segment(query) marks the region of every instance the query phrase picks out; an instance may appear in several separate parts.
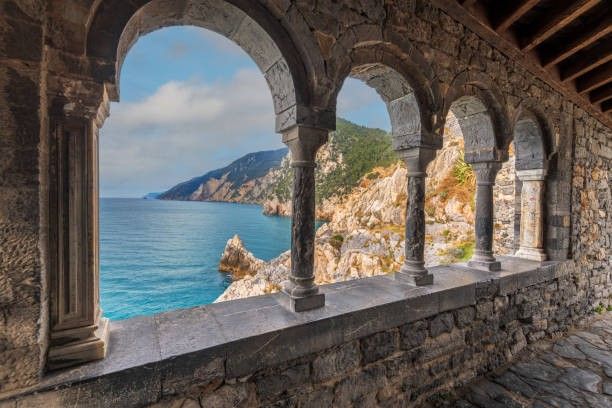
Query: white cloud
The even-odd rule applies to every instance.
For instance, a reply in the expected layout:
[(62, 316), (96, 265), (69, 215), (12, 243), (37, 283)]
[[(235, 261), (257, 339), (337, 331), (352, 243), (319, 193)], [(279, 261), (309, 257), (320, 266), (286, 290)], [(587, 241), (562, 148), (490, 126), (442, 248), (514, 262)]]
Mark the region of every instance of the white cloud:
[(274, 115), (271, 95), (263, 76), (255, 69), (238, 70), (229, 81), (209, 83), (197, 81), (171, 81), (159, 87), (154, 94), (136, 102), (112, 104), (111, 114), (101, 131), (100, 149), (101, 187), (103, 196), (133, 196), (170, 187), (178, 182), (221, 166), (245, 153), (252, 151), (280, 147), (280, 136), (274, 133)]
[(337, 101), (337, 115), (342, 117), (350, 114), (354, 111), (373, 104), (384, 104), (382, 99), (373, 88), (370, 87), (362, 81), (354, 78), (347, 78), (344, 83)]

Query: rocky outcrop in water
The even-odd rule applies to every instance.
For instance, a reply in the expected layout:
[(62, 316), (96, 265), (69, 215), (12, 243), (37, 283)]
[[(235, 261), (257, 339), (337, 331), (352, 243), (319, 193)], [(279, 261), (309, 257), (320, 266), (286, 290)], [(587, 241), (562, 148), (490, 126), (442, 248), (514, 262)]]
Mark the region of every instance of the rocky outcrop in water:
[(247, 251), (238, 235), (234, 235), (227, 243), (219, 263), (219, 271), (230, 273), (234, 279), (241, 279), (248, 275), (255, 275), (264, 265), (265, 262), (255, 257), (251, 252)]

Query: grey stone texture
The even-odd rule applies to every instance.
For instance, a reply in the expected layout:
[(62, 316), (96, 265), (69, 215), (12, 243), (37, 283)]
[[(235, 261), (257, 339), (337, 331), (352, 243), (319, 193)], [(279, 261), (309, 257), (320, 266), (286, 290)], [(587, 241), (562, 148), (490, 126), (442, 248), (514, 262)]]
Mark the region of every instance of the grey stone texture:
[[(493, 401), (492, 406), (512, 403), (515, 392), (527, 397), (560, 389), (551, 395), (560, 400), (605, 402), (604, 383), (612, 372), (609, 326), (596, 323), (565, 338), (558, 337), (589, 312), (590, 306), (582, 298), (569, 295), (586, 287), (576, 283), (580, 270), (570, 261), (540, 267), (537, 262), (502, 257), (502, 271), (492, 276), (487, 272), (465, 268), (433, 267), (439, 281), (426, 288), (399, 283), (391, 277), (381, 276), (323, 286), (328, 302), (324, 308), (300, 314), (292, 313), (280, 305), (281, 294), (249, 298), (118, 322), (112, 327), (110, 355), (103, 361), (48, 375), (39, 386), (1, 401), (0, 407), (127, 406), (173, 407), (198, 402), (204, 406), (311, 406), (315, 407), (360, 406), (419, 406), (430, 402), (439, 395), (518, 359), (517, 363), (500, 378), (474, 390), (476, 396), (463, 399), (476, 406)], [(449, 310), (444, 297), (461, 289), (468, 293)], [(538, 351), (538, 358), (519, 359), (532, 349)], [(477, 292), (465, 288), (485, 285), (492, 289)], [(540, 347), (539, 339), (546, 339), (547, 348)], [(562, 362), (570, 356), (573, 366)]]
[[(548, 339), (534, 343), (525, 348), (516, 362), (498, 372), (471, 381), (467, 386), (456, 389), (442, 398), (439, 394), (431, 397), (422, 405), (427, 408), (436, 408), (460, 406), (461, 401), (483, 408), (494, 407), (612, 407), (612, 398), (610, 394), (610, 373), (606, 371), (612, 362), (612, 342), (610, 338), (612, 331), (612, 312), (604, 312), (603, 316), (593, 317), (580, 324), (584, 326), (583, 331), (572, 331), (561, 338), (554, 340)], [(579, 350), (581, 346), (596, 350), (596, 358), (586, 360)]]
[[(589, 107), (576, 106), (510, 56), (493, 46), (446, 11), (442, 0), (295, 1), (111, 0), (1, 0), (0, 13), (0, 398), (54, 381), (65, 384), (57, 390), (31, 394), (25, 402), (6, 400), (0, 406), (97, 406), (96, 396), (103, 392), (107, 406), (159, 404), (166, 406), (205, 404), (257, 405), (258, 387), (251, 376), (272, 360), (278, 367), (265, 375), (282, 377), (281, 383), (310, 374), (302, 386), (272, 397), (278, 405), (326, 406), (329, 401), (337, 405), (402, 405), (496, 367), (520, 352), (524, 344), (562, 331), (598, 304), (610, 304), (610, 253), (612, 230), (610, 167), (612, 159), (612, 132), (609, 124), (596, 120)], [(547, 143), (547, 159), (545, 252), (552, 261), (571, 259), (557, 268), (541, 268), (526, 274), (493, 273), (495, 284), (476, 279), (478, 272), (465, 268), (467, 284), (454, 289), (447, 279), (448, 269), (439, 268), (432, 288), (409, 288), (398, 282), (382, 291), (395, 299), (385, 309), (370, 307), (371, 293), (380, 289), (376, 279), (367, 281), (371, 288), (333, 286), (324, 290), (337, 298), (335, 321), (315, 318), (331, 308), (297, 317), (287, 311), (281, 326), (264, 319), (269, 328), (296, 324), (303, 349), (260, 328), (261, 322), (246, 322), (240, 313), (209, 330), (196, 330), (202, 322), (161, 332), (157, 351), (132, 352), (132, 363), (106, 360), (83, 369), (83, 374), (105, 365), (116, 370), (86, 385), (60, 381), (61, 376), (44, 375), (50, 329), (48, 289), (55, 255), (49, 235), (50, 203), (50, 116), (85, 118), (101, 126), (108, 99), (118, 100), (120, 63), (138, 37), (159, 27), (187, 23), (210, 28), (236, 41), (252, 56), (270, 83), (280, 132), (300, 124), (330, 131), (334, 127), (336, 97), (345, 78), (365, 66), (386, 66), (406, 80), (391, 88), (402, 91), (389, 107), (397, 122), (396, 146), (438, 146), (448, 110), (464, 96), (481, 104), (462, 126), (469, 130), (470, 161), (504, 161), (519, 120), (527, 113), (537, 116)], [(389, 329), (399, 333), (398, 350), (376, 361), (360, 365), (323, 383), (312, 380), (313, 370), (282, 371), (312, 362), (320, 352)], [(199, 385), (193, 398), (184, 390), (163, 390), (171, 377), (179, 384), (194, 366), (209, 367), (196, 356), (184, 357), (201, 349), (204, 345), (225, 350), (214, 356), (224, 362), (224, 374)], [(475, 320), (471, 324), (457, 311), (455, 327), (435, 338), (421, 339), (423, 331), (405, 337), (406, 324), (475, 305)], [(229, 327), (242, 324), (253, 331), (251, 354), (239, 360), (224, 347), (239, 341)], [(176, 324), (161, 315), (155, 322), (137, 326), (147, 333)], [(111, 349), (132, 344), (116, 330), (130, 330), (118, 324), (111, 334)], [(584, 345), (578, 350), (591, 360), (603, 359), (596, 349)], [(381, 91), (396, 75), (367, 80)], [(498, 308), (490, 291), (509, 300)], [(420, 123), (413, 119), (417, 100)], [(512, 269), (522, 268), (521, 263), (508, 263)], [(340, 335), (334, 328), (350, 326)], [(144, 374), (134, 367), (148, 367)], [(295, 356), (308, 349), (312, 354)], [(313, 331), (312, 322), (322, 323)], [(448, 353), (433, 357), (441, 349)]]

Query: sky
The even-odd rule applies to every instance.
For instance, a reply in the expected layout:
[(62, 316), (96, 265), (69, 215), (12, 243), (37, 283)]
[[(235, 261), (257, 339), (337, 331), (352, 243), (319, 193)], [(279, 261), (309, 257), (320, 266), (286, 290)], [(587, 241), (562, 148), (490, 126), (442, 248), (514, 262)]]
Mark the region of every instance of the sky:
[[(263, 75), (249, 56), (238, 46), (224, 37), (210, 31), (194, 27), (170, 27), (153, 32), (139, 39), (127, 55), (120, 76), (120, 102), (111, 102), (110, 115), (100, 132), (100, 188), (102, 197), (140, 197), (150, 192), (163, 192), (178, 183), (226, 165), (246, 153), (283, 147), (280, 134), (274, 133), (274, 115), (272, 98)], [(376, 92), (358, 80), (347, 79), (338, 98), (337, 115), (362, 125), (390, 130), (389, 118), (384, 104)]]

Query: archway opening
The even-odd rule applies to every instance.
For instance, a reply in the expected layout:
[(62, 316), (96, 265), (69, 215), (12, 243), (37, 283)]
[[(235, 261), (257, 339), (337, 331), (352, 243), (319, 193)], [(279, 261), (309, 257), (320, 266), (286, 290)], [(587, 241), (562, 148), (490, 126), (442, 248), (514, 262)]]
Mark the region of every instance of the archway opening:
[(466, 142), (464, 132), (468, 128), (461, 126), (459, 107), (453, 105), (447, 115), (443, 132), (443, 145), (427, 169), (428, 174), (425, 205), (426, 223), (426, 233), (425, 260), (427, 265), (448, 264), (468, 261), (474, 254), (474, 224), (476, 177), (471, 164), (466, 161)]
[[(258, 205), (266, 198), (263, 179), (271, 168), (280, 165), (288, 153), (275, 131), (275, 113), (269, 87), (258, 66), (238, 45), (216, 33), (195, 26), (166, 27), (143, 36), (134, 44), (122, 65), (121, 102), (111, 104), (111, 115), (100, 131), (100, 251), (101, 305), (106, 317), (121, 319), (214, 302), (237, 279), (252, 272), (257, 262), (248, 263), (247, 255), (269, 261), (290, 247), (290, 219), (263, 216)], [(228, 245), (233, 252), (227, 254), (225, 269), (222, 255)], [(235, 263), (227, 257), (240, 257)]]

